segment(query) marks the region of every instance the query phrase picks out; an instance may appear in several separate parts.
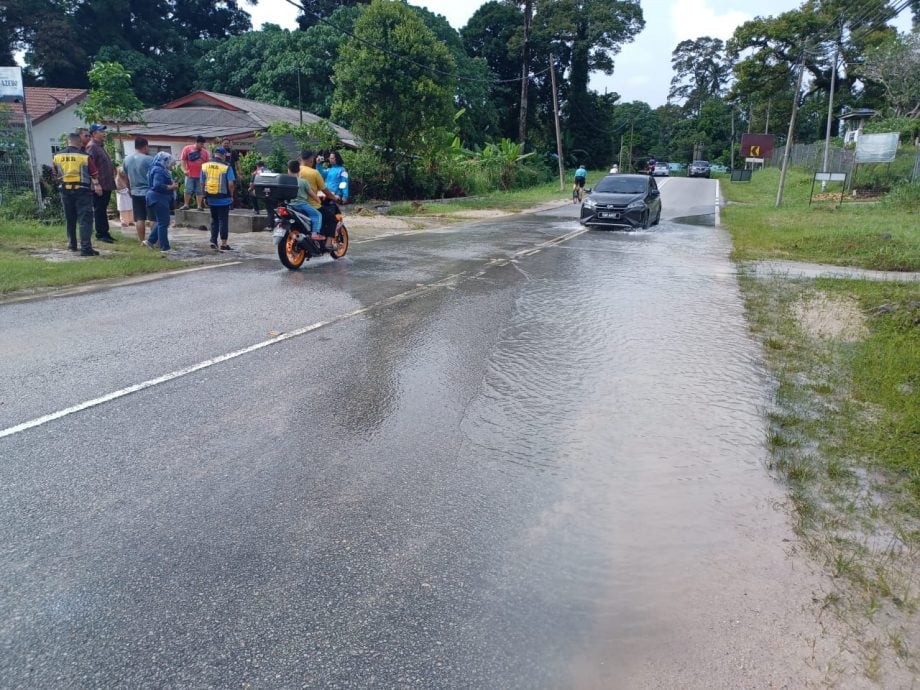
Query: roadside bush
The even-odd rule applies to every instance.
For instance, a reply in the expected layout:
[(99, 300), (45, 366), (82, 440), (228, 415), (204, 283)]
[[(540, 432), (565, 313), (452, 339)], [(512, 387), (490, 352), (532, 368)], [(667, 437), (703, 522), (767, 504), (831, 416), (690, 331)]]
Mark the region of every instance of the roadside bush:
[(63, 220), (63, 211), (58, 194), (51, 195), (45, 201), (43, 210), (39, 210), (35, 195), (33, 191), (13, 192), (5, 190), (0, 190), (0, 197), (2, 201), (0, 205), (0, 220), (9, 221), (37, 220), (49, 223), (55, 223)]
[(916, 211), (920, 211), (920, 180), (912, 183), (908, 181), (903, 181), (895, 185), (890, 194), (885, 199), (886, 202), (900, 207)]

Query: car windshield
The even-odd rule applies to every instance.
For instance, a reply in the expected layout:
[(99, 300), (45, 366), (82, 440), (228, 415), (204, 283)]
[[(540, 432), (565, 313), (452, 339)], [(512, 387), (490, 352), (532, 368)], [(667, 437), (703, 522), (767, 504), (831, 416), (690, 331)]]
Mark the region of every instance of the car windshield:
[(607, 193), (626, 194), (641, 194), (646, 191), (647, 181), (643, 178), (635, 178), (620, 176), (614, 177), (610, 176), (603, 179), (595, 186), (595, 191)]
[(695, 161), (694, 160), (693, 165), (698, 166), (708, 166), (710, 162), (706, 161)]

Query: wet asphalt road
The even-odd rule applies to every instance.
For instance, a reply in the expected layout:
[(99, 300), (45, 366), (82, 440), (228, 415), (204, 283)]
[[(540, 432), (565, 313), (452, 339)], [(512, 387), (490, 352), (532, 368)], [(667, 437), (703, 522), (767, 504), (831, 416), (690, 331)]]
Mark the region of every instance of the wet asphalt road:
[[(746, 329), (727, 237), (713, 226), (714, 181), (668, 180), (662, 225), (645, 233), (580, 232), (573, 208), (352, 245), (346, 261), (319, 260), (292, 274), (272, 260), (254, 261), (72, 296), (0, 305), (0, 511), (0, 686), (9, 687), (522, 687), (750, 686), (801, 680), (808, 621), (799, 610), (809, 593), (793, 581), (781, 543), (789, 527), (772, 505), (782, 496), (763, 470), (764, 409), (769, 387)], [(114, 398), (26, 429), (18, 426), (110, 394)], [(164, 379), (127, 394), (127, 386)]]

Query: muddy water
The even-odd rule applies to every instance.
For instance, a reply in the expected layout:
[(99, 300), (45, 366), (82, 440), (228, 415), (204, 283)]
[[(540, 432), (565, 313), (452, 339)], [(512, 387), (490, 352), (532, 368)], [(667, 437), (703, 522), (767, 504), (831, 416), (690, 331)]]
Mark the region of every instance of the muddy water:
[(463, 429), (468, 444), (463, 454), (551, 497), (535, 520), (522, 528), (516, 549), (506, 555), (509, 569), (520, 572), (531, 608), (486, 616), (483, 626), (509, 631), (529, 629), (528, 652), (553, 670), (540, 681), (547, 687), (730, 687), (799, 686), (822, 679), (820, 655), (831, 653), (812, 612), (812, 596), (822, 584), (795, 555), (782, 492), (766, 472), (764, 411), (770, 391), (757, 346), (748, 335), (727, 237), (720, 230), (664, 222), (656, 231), (634, 233), (589, 232), (520, 266), (526, 278), (488, 366), (484, 392), (468, 409)]

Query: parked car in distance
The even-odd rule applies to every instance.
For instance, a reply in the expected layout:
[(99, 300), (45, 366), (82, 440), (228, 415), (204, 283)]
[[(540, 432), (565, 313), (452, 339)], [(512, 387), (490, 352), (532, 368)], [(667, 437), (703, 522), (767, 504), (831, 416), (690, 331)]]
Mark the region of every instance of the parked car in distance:
[(711, 172), (716, 173), (726, 173), (729, 171), (727, 166), (719, 164), (712, 164), (710, 167)]
[(580, 224), (590, 227), (609, 227), (646, 228), (659, 222), (662, 209), (660, 191), (654, 178), (648, 175), (628, 174), (605, 175), (582, 202), (580, 217)]
[(697, 160), (692, 162), (688, 169), (688, 177), (702, 177), (709, 178), (711, 173), (711, 167), (709, 162), (704, 160)]
[(657, 162), (654, 167), (654, 169), (649, 173), (654, 176), (662, 176), (666, 177), (669, 176), (669, 167), (668, 163), (664, 162)]

